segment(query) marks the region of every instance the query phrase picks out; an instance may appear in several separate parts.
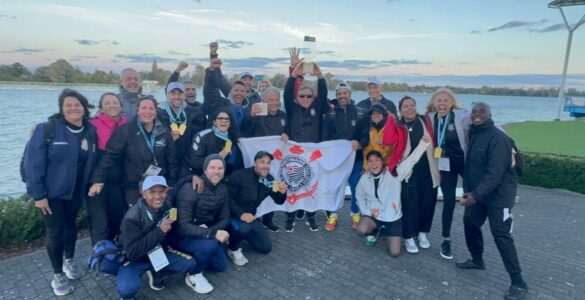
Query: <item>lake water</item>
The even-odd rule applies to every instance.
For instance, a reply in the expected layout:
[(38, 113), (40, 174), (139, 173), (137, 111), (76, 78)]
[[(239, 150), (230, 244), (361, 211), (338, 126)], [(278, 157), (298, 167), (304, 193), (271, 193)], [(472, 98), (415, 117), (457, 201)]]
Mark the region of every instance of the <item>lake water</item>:
[[(0, 144), (3, 148), (0, 152), (0, 198), (9, 196), (13, 197), (21, 195), (25, 190), (25, 185), (20, 181), (19, 166), (23, 149), (30, 136), (31, 130), (35, 124), (46, 121), (49, 116), (58, 111), (58, 96), (65, 86), (0, 84), (0, 106), (3, 112), (3, 116), (0, 120)], [(495, 122), (500, 124), (533, 120), (552, 120), (556, 118), (557, 104), (557, 98), (520, 97), (502, 96), (468, 95), (458, 95), (458, 100), (464, 107), (469, 108), (472, 102), (482, 101), (491, 104)], [(84, 94), (96, 107), (100, 96), (105, 92), (117, 91), (117, 86), (76, 86), (75, 88)], [(421, 94), (413, 93), (409, 95), (417, 100), (419, 113), (423, 111), (430, 94)], [(385, 93), (386, 97), (397, 103), (404, 93)], [(367, 93), (356, 91), (353, 95), (353, 99), (360, 100), (367, 97)], [(164, 95), (162, 90), (154, 94), (159, 101), (164, 100)], [(563, 112), (561, 118), (570, 119), (569, 114)], [(198, 89), (198, 100), (202, 101), (201, 89)], [(334, 94), (331, 90), (328, 97), (335, 98)]]

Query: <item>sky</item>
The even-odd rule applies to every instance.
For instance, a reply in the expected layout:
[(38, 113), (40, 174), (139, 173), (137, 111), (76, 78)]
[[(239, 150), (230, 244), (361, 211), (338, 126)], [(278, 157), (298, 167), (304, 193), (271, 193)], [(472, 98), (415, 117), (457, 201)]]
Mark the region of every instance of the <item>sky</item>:
[[(337, 79), (362, 80), (375, 76), (382, 80), (414, 84), (472, 86), (492, 85), (518, 87), (559, 86), (568, 33), (559, 11), (546, 7), (549, 1), (535, 0), (432, 0), (304, 1), (224, 1), (220, 0), (114, 1), (12, 1), (0, 0), (0, 64), (19, 62), (30, 68), (46, 65), (60, 58), (66, 59), (83, 71), (104, 70), (119, 71), (127, 66), (148, 71), (154, 58), (162, 69), (173, 70), (181, 59), (193, 65), (208, 63), (208, 42), (218, 41), (220, 45), (219, 55), (224, 61), (224, 73), (233, 74), (248, 70), (258, 74), (286, 73), (289, 62), (287, 49), (292, 46), (303, 47), (304, 35), (315, 35), (317, 52), (315, 59), (325, 72), (331, 72)], [(567, 86), (585, 90), (585, 24), (574, 33)], [(575, 24), (585, 13), (585, 5), (565, 8), (568, 21)]]

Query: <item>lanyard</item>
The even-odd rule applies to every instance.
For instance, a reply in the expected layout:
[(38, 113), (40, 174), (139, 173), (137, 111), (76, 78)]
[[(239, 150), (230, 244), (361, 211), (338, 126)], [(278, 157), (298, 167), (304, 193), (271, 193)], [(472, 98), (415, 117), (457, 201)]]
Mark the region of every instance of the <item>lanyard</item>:
[(169, 104), (166, 108), (167, 113), (169, 116), (171, 123), (186, 123), (187, 118), (186, 117), (186, 113), (185, 113), (183, 105), (181, 105), (178, 114), (177, 112), (177, 117), (176, 119), (174, 115), (172, 109), (170, 105)]
[(439, 147), (443, 147), (444, 143), (445, 145), (445, 140), (446, 130), (450, 122), (451, 113), (449, 113), (444, 119), (439, 116), (439, 124), (438, 128), (439, 134), (438, 140), (437, 140)]
[(154, 123), (153, 125), (153, 130), (151, 133), (150, 140), (148, 137), (143, 127), (139, 117), (137, 117), (137, 125), (151, 153), (154, 161), (155, 165), (159, 166), (158, 165), (154, 152), (155, 140), (157, 133), (156, 128)]

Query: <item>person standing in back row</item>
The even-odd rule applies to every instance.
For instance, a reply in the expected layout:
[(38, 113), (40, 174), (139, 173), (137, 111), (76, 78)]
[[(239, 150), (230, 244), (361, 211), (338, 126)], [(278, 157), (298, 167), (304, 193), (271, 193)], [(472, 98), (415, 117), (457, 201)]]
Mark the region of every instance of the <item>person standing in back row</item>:
[(396, 118), (397, 112), (396, 105), (390, 100), (384, 97), (381, 93), (382, 88), (382, 84), (379, 80), (375, 79), (370, 79), (367, 84), (368, 98), (364, 99), (356, 104), (357, 107), (362, 109), (368, 112), (374, 104), (381, 104), (386, 110), (389, 114), (393, 114)]
[(466, 244), (472, 258), (464, 262), (457, 263), (456, 267), (464, 269), (485, 269), (483, 257), (483, 238), (481, 228), (488, 218), (492, 235), (511, 280), (511, 285), (504, 299), (511, 300), (523, 299), (529, 289), (522, 277), (517, 253), (512, 236), (513, 216), (511, 212), (514, 205), (518, 180), (512, 164), (513, 149), (512, 142), (504, 132), (495, 127), (492, 118), (490, 105), (480, 102), (473, 107), (471, 115), (472, 123), (470, 130), (470, 137), (469, 148), (464, 169), (463, 186), (465, 193), (461, 204), (465, 206), (464, 219), (464, 224)]

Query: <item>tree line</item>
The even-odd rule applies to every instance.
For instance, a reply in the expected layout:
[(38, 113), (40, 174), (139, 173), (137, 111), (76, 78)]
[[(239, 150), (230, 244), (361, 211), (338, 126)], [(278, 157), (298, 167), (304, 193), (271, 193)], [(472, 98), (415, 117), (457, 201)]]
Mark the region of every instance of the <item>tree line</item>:
[[(96, 70), (90, 73), (85, 73), (62, 58), (54, 62), (31, 71), (19, 62), (8, 65), (0, 65), (0, 81), (11, 82), (35, 82), (68, 83), (109, 84), (117, 84), (119, 80), (119, 73)], [(558, 97), (558, 88), (554, 87), (544, 88), (517, 88), (484, 86), (477, 88), (447, 86), (457, 94), (466, 94), (512, 96), (553, 97)], [(384, 82), (382, 88), (384, 92), (421, 93), (433, 93), (440, 86), (410, 85), (404, 83)], [(151, 71), (140, 71), (141, 79), (157, 81), (159, 85), (165, 85), (172, 72), (158, 68), (157, 62), (153, 61)], [(180, 80), (193, 80), (196, 86), (203, 86), (205, 67), (199, 64), (194, 67), (193, 73), (188, 72), (182, 75)], [(272, 85), (283, 89), (289, 74), (278, 73), (270, 77), (266, 77)], [(346, 81), (354, 91), (367, 91), (367, 81)], [(332, 73), (328, 72), (324, 75), (330, 89), (342, 81), (335, 78)], [(565, 94), (569, 96), (585, 96), (585, 90), (578, 90), (570, 87)], [(239, 74), (225, 78), (232, 83), (239, 79)]]

